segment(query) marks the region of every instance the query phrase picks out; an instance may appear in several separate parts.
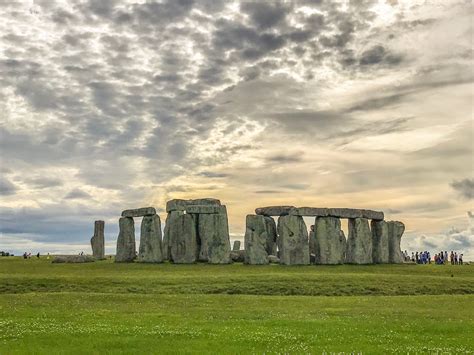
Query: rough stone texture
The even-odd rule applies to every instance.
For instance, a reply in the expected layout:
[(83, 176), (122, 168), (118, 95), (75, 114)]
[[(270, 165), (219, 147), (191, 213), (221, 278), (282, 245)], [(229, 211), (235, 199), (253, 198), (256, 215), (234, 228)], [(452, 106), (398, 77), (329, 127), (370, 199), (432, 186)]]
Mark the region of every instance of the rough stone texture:
[(129, 217), (123, 217), (119, 219), (119, 233), (117, 241), (117, 249), (116, 253), (115, 262), (132, 262), (136, 257), (136, 250), (135, 237), (134, 222), (133, 218)]
[(308, 232), (302, 216), (286, 215), (279, 217), (278, 222), (279, 248), (281, 246), (279, 251), (280, 263), (287, 265), (305, 265), (309, 264), (309, 253)]
[(313, 229), (312, 231), (311, 228), (315, 229), (313, 224), (311, 227), (310, 225), (309, 238), (309, 249), (310, 255), (313, 254), (313, 255), (315, 254), (316, 242), (315, 237), (315, 233)]
[(288, 215), (291, 209), (296, 208), (293, 206), (270, 206), (266, 207), (258, 208), (255, 211), (257, 215), (272, 216), (277, 216)]
[(389, 263), (403, 263), (404, 259), (400, 248), (401, 238), (404, 232), (405, 228), (404, 223), (397, 221), (388, 221), (388, 229)]
[(167, 202), (166, 207), (166, 212), (177, 211), (185, 211), (187, 206), (196, 205), (208, 205), (219, 206), (221, 205), (220, 200), (212, 198), (205, 198), (201, 199), (188, 200), (178, 199), (174, 199)]
[(91, 243), (92, 250), (93, 256), (97, 259), (104, 259), (105, 257), (105, 249), (104, 228), (105, 222), (100, 220), (99, 221), (95, 221), (94, 226), (94, 234), (90, 241)]
[(372, 249), (372, 253), (373, 263), (389, 263), (389, 244), (388, 225), (386, 221), (379, 221), (371, 220), (372, 241), (373, 245)]
[(163, 261), (162, 248), (162, 240), (161, 223), (160, 218), (157, 214), (152, 216), (147, 216), (143, 217), (141, 225), (140, 246), (139, 245), (138, 261), (143, 262), (155, 263), (159, 263)]
[(354, 219), (350, 218), (348, 225), (349, 233), (347, 242), (346, 255), (346, 262), (354, 264), (368, 264), (372, 263), (372, 237), (368, 222), (368, 220), (364, 218), (356, 218)]
[(264, 216), (266, 228), (267, 237), (266, 244), (266, 250), (268, 255), (276, 255), (277, 253), (277, 229), (275, 220), (271, 217), (267, 216)]
[(138, 217), (154, 215), (156, 214), (156, 212), (155, 208), (151, 207), (146, 207), (142, 208), (125, 210), (122, 213), (122, 217)]
[(185, 209), (186, 213), (195, 214), (209, 214), (226, 213), (226, 207), (225, 206), (221, 206), (201, 205), (190, 205), (185, 207)]
[(240, 250), (241, 242), (240, 240), (235, 240), (233, 244), (232, 251), (238, 251)]
[(327, 216), (339, 218), (364, 218), (378, 220), (383, 220), (384, 216), (383, 212), (370, 210), (361, 209), (339, 208), (324, 208), (302, 207), (294, 208), (289, 211), (289, 215), (306, 216), (310, 216), (323, 217)]
[(181, 211), (172, 211), (167, 214), (167, 216), (165, 224), (163, 237), (162, 250), (163, 260), (170, 260), (170, 249), (171, 247), (169, 230), (173, 219), (176, 219), (176, 217), (183, 214), (183, 212)]
[(212, 264), (223, 264), (230, 263), (230, 240), (229, 235), (227, 214), (225, 210), (225, 206), (222, 205), (224, 213), (210, 214), (200, 214), (197, 220), (198, 222), (198, 234), (200, 241), (200, 245), (199, 260), (203, 261), (207, 261)]
[(236, 251), (231, 251), (230, 256), (232, 261), (235, 262), (244, 262), (245, 260), (245, 250), (240, 250)]
[(195, 221), (191, 214), (176, 214), (170, 221), (168, 233), (170, 253), (170, 259), (175, 263), (193, 263), (196, 261), (196, 257), (198, 253), (198, 250)]
[(276, 257), (278, 256), (273, 255), (269, 255), (268, 257), (269, 263), (276, 263), (276, 264), (280, 263), (280, 258)]
[(247, 215), (246, 219), (246, 223), (245, 242), (244, 240), (245, 248), (245, 264), (268, 264), (268, 255), (266, 251), (267, 237), (267, 230), (264, 216), (258, 215)]
[(315, 221), (314, 246), (315, 264), (344, 264), (346, 243), (345, 237), (341, 229), (341, 223), (338, 217), (317, 217)]
[(97, 259), (95, 257), (88, 255), (66, 255), (64, 256), (55, 256), (52, 261), (52, 263), (80, 263), (93, 262)]

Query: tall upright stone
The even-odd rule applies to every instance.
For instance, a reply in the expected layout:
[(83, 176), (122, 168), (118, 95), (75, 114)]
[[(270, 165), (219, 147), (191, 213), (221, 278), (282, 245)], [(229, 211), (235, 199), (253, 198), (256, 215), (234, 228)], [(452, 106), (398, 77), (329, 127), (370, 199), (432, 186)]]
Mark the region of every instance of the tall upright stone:
[(265, 219), (263, 215), (247, 215), (246, 220), (246, 230), (244, 239), (245, 249), (245, 264), (268, 264), (268, 255), (266, 250), (267, 242), (267, 231)]
[(341, 229), (341, 223), (338, 217), (317, 217), (315, 220), (315, 229), (314, 236), (315, 264), (344, 264), (346, 243), (345, 237)]
[(278, 223), (279, 247), (281, 246), (279, 255), (281, 264), (290, 265), (306, 265), (310, 263), (309, 255), (308, 232), (302, 216), (291, 215), (279, 216)]
[(136, 247), (135, 238), (134, 221), (132, 217), (121, 217), (119, 220), (119, 233), (117, 241), (117, 249), (116, 253), (115, 262), (133, 262), (136, 257)]
[(181, 211), (172, 211), (168, 212), (165, 224), (163, 236), (162, 248), (163, 260), (165, 261), (170, 260), (171, 256), (170, 230), (170, 226), (172, 225), (174, 220), (180, 215), (185, 214)]
[(316, 239), (314, 227), (316, 226), (312, 225), (310, 226), (309, 237), (309, 251), (311, 256), (311, 254), (315, 255), (316, 251)]
[(226, 264), (231, 262), (230, 255), (230, 243), (227, 214), (224, 206), (220, 206), (222, 212), (211, 214), (199, 214), (197, 219), (198, 223), (198, 233), (200, 244), (199, 260), (208, 262), (212, 264)]
[(169, 235), (170, 251), (170, 259), (175, 263), (194, 263), (198, 254), (198, 248), (196, 234), (196, 228), (194, 218), (189, 214), (178, 214), (170, 220), (168, 235)]
[(348, 225), (349, 233), (347, 242), (346, 253), (346, 262), (353, 264), (372, 264), (372, 237), (369, 225), (368, 220), (364, 218), (350, 218)]
[(268, 216), (264, 216), (266, 228), (267, 237), (266, 246), (266, 250), (268, 255), (277, 255), (277, 229), (275, 220), (272, 217)]
[(404, 260), (400, 245), (402, 236), (404, 232), (405, 228), (404, 223), (397, 221), (388, 221), (388, 235), (389, 257), (389, 263), (403, 263)]
[(241, 241), (239, 240), (235, 240), (233, 244), (232, 251), (239, 251), (241, 246)]
[(389, 263), (389, 229), (388, 225), (386, 221), (380, 221), (372, 220), (371, 223), (372, 239), (373, 247), (372, 251), (373, 263)]
[(157, 214), (149, 216), (149, 215), (143, 217), (141, 225), (140, 246), (139, 245), (138, 261), (143, 262), (155, 263), (159, 263), (163, 261), (162, 248), (162, 240), (161, 223), (160, 218)]
[(104, 228), (105, 222), (100, 220), (94, 222), (94, 234), (90, 240), (91, 244), (93, 257), (97, 259), (104, 259), (105, 257), (105, 249)]

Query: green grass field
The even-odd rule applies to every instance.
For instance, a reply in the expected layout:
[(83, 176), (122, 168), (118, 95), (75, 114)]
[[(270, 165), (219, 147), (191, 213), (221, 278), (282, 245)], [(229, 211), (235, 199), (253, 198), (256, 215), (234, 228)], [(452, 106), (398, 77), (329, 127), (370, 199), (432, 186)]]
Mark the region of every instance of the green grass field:
[(0, 354), (21, 353), (210, 353), (381, 353), (430, 353), (447, 354), (474, 353), (474, 266), (398, 265), (288, 267), (277, 265), (260, 266), (232, 265), (114, 264), (109, 260), (86, 264), (53, 264), (47, 260), (12, 258), (0, 258)]

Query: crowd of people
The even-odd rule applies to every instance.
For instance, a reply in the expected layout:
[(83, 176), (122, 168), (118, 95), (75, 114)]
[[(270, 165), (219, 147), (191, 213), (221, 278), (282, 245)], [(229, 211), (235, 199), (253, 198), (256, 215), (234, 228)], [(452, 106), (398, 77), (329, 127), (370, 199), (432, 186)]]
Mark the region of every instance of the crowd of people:
[(441, 251), (432, 257), (429, 251), (416, 252), (412, 252), (411, 257), (409, 255), (406, 249), (403, 254), (406, 261), (411, 261), (417, 264), (429, 264), (433, 263), (439, 265), (449, 264), (454, 265), (463, 265), (463, 255), (464, 254), (452, 251), (448, 254), (448, 251)]

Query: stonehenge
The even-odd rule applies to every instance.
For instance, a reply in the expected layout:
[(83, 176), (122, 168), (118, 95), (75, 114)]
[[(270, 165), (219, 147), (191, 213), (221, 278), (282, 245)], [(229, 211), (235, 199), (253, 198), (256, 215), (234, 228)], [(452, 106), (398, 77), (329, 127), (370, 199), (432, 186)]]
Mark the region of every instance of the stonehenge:
[(231, 262), (231, 254), (227, 213), (226, 206), (221, 204), (218, 199), (208, 198), (189, 200), (176, 199), (168, 201), (166, 205), (166, 210), (168, 214), (164, 234), (164, 259), (169, 260), (175, 263), (192, 263), (198, 261), (207, 262), (213, 264), (226, 264)]
[[(160, 217), (156, 214), (156, 210), (152, 207), (141, 208), (123, 211), (122, 216), (119, 220), (119, 233), (117, 241), (117, 249), (115, 262), (133, 262), (136, 258), (138, 262), (159, 263), (163, 261), (161, 224)], [(134, 217), (142, 217), (139, 251), (139, 253), (136, 252)]]
[[(217, 198), (201, 198), (192, 200), (176, 199), (168, 201), (166, 205), (167, 215), (163, 233), (160, 218), (153, 207), (146, 207), (123, 211), (119, 220), (119, 231), (115, 262), (134, 262), (159, 263), (165, 261), (180, 264), (203, 262), (211, 264), (227, 264), (233, 262), (241, 262), (252, 265), (265, 265), (271, 263), (278, 263), (284, 265), (309, 265), (364, 264), (403, 263), (404, 259), (400, 247), (401, 238), (405, 229), (404, 223), (397, 221), (384, 221), (384, 212), (364, 209), (281, 206), (258, 207), (253, 214), (247, 215), (244, 239), (244, 249), (240, 250), (241, 240), (235, 240), (232, 249), (230, 243), (227, 209)], [(91, 240), (94, 258), (99, 259), (104, 258), (104, 221), (96, 221), (94, 235)], [(139, 251), (136, 254), (134, 221), (133, 217), (142, 217)], [(347, 239), (341, 227), (341, 219), (348, 219), (348, 232)], [(309, 234), (304, 218), (314, 218), (314, 224), (310, 225)], [(273, 217), (278, 217), (277, 223)]]
[(105, 249), (104, 228), (105, 222), (100, 220), (94, 222), (94, 234), (90, 241), (92, 250), (93, 257), (100, 260), (105, 258)]

